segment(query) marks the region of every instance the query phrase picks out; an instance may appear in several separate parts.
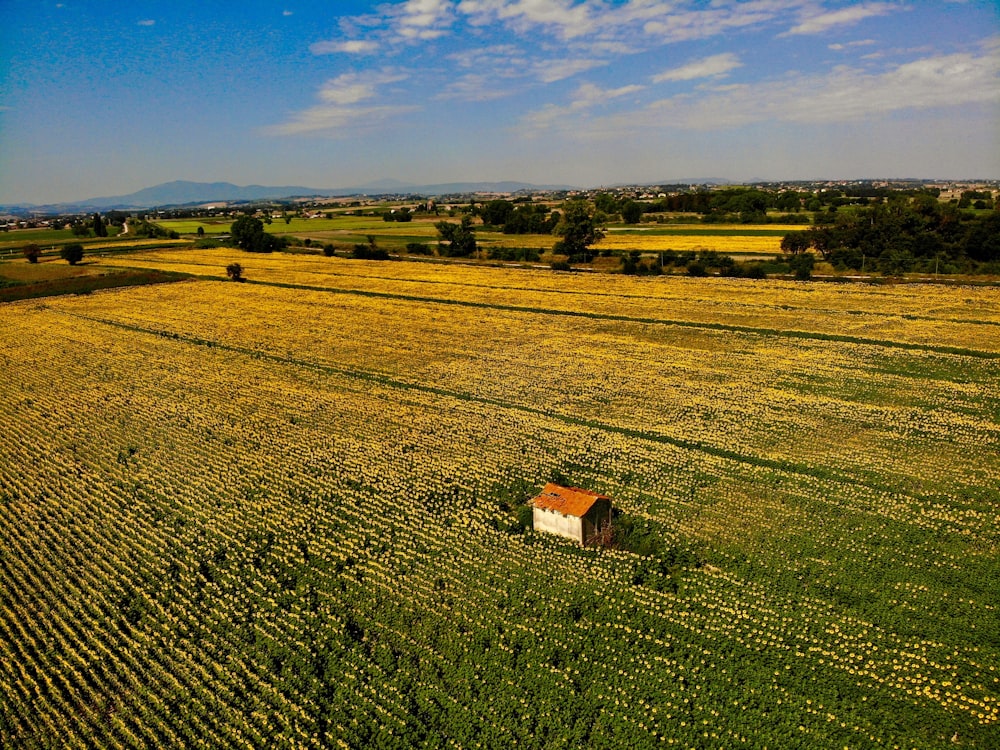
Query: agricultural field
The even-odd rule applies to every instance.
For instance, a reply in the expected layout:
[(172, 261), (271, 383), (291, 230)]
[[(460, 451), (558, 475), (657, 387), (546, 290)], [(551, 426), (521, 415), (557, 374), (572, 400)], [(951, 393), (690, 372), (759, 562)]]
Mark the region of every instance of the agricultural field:
[[(608, 228), (605, 239), (595, 245), (596, 250), (657, 252), (671, 250), (680, 252), (709, 250), (736, 256), (772, 257), (781, 252), (781, 239), (787, 231), (800, 231), (804, 225), (679, 225), (613, 226)], [(332, 218), (307, 219), (296, 217), (289, 224), (279, 217), (265, 227), (266, 231), (281, 236), (308, 238), (316, 242), (349, 244), (365, 242), (368, 235), (374, 236), (379, 244), (394, 250), (401, 249), (407, 242), (420, 242), (435, 245), (439, 237), (434, 223), (444, 220), (458, 222), (458, 218), (442, 215), (438, 217), (422, 218), (404, 223), (384, 222), (380, 216), (361, 216), (334, 214)], [(522, 235), (483, 230), (476, 224), (477, 241), (485, 250), (494, 247), (538, 249), (543, 252), (550, 251), (558, 238), (551, 235), (539, 234)], [(159, 222), (165, 229), (183, 234), (194, 234), (201, 226), (207, 235), (228, 233), (232, 222), (228, 219), (197, 220), (193, 219), (173, 219)]]
[[(179, 248), (105, 259), (105, 265), (192, 274), (191, 281), (0, 305), (4, 430), (0, 440), (0, 746), (501, 747), (1000, 747), (1000, 299), (987, 287), (847, 286), (728, 279), (648, 278)], [(585, 548), (522, 527), (523, 501), (552, 479), (605, 492), (646, 541), (643, 552)], [(248, 282), (226, 281), (225, 267), (241, 262)]]
[(0, 262), (0, 303), (16, 300), (37, 298), (65, 294), (86, 294), (99, 289), (167, 282), (187, 278), (183, 275), (154, 269), (138, 269), (125, 266), (106, 266), (92, 260), (86, 260), (74, 265), (52, 259), (45, 259), (36, 263), (29, 263), (24, 257), (16, 260)]
[(190, 241), (164, 238), (155, 239), (139, 238), (131, 236), (107, 237), (78, 237), (68, 230), (25, 229), (7, 232), (0, 234), (0, 262), (23, 259), (23, 247), (32, 244), (39, 245), (43, 257), (58, 257), (61, 247), (68, 244), (78, 243), (84, 246), (86, 256), (100, 255), (112, 251), (176, 245), (189, 245)]

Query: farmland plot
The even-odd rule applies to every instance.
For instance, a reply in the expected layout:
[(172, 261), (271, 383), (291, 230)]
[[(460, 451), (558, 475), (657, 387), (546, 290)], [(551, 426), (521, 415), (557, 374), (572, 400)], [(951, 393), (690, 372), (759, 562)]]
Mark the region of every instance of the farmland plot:
[[(0, 448), (0, 746), (236, 745), (475, 746), (739, 747), (994, 747), (1000, 727), (998, 505), (1000, 480), (1000, 305), (988, 289), (831, 288), (805, 284), (678, 279), (644, 280), (212, 251), (166, 251), (114, 262), (201, 274), (202, 280), (0, 307), (5, 427)], [(515, 505), (556, 475), (614, 496), (626, 516), (649, 526), (662, 543), (649, 555), (576, 548), (517, 526)], [(243, 262), (252, 283), (223, 282), (225, 264)]]

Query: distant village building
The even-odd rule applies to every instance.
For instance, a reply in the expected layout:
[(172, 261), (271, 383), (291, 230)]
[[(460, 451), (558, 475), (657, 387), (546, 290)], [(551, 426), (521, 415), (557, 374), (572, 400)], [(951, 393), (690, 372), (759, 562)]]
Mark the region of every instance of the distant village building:
[(610, 497), (584, 489), (573, 487), (565, 487), (549, 482), (539, 495), (532, 500), (534, 529), (563, 536), (574, 540), (584, 546), (602, 524), (610, 523), (612, 515), (612, 501)]

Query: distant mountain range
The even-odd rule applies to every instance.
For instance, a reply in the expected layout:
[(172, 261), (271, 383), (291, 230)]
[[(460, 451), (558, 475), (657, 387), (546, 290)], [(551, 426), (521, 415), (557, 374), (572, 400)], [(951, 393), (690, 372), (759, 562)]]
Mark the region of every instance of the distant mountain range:
[(90, 211), (146, 209), (218, 202), (222, 203), (286, 199), (296, 197), (339, 197), (357, 195), (407, 194), (433, 196), (482, 192), (489, 193), (510, 193), (519, 191), (572, 190), (573, 186), (559, 185), (537, 185), (514, 181), (492, 182), (466, 182), (420, 185), (393, 180), (383, 180), (360, 186), (328, 189), (301, 186), (264, 186), (258, 185), (240, 186), (226, 182), (206, 182), (176, 181), (164, 183), (125, 195), (93, 198), (57, 204), (41, 205), (24, 204), (16, 206), (0, 206), (0, 211), (30, 210), (46, 213), (63, 213)]

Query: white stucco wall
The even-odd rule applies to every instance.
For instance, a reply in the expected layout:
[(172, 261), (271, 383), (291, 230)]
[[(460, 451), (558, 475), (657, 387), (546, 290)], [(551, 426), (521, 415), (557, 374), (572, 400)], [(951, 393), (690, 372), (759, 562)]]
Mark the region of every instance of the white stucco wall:
[(572, 539), (580, 544), (584, 544), (583, 527), (583, 520), (577, 517), (564, 515), (556, 511), (548, 511), (534, 506), (533, 511), (533, 523), (534, 529), (556, 534)]

